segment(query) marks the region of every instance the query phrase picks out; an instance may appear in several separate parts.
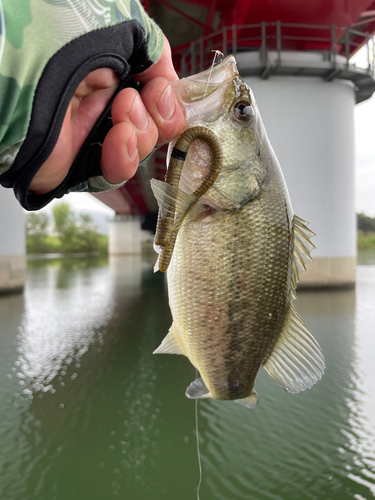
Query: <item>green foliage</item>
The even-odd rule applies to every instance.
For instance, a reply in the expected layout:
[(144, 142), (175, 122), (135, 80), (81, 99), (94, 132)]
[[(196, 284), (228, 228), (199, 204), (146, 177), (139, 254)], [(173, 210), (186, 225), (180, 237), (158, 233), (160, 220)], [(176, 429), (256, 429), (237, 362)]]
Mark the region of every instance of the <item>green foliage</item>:
[(373, 233), (368, 233), (358, 232), (357, 237), (357, 244), (359, 249), (368, 249), (370, 248), (375, 249), (375, 232)]
[(100, 236), (98, 244), (98, 251), (101, 256), (107, 255), (108, 253), (108, 235), (105, 235), (101, 234), (98, 236)]
[(48, 217), (45, 213), (32, 212), (27, 214), (26, 219), (26, 226), (27, 232), (32, 234), (35, 233), (40, 234), (47, 235)]
[(82, 249), (81, 251), (90, 252), (90, 253), (98, 251), (99, 246), (100, 234), (96, 230), (91, 217), (88, 213), (80, 215), (79, 236), (79, 244)]
[(48, 218), (47, 214), (34, 212), (27, 214), (26, 219), (26, 230), (27, 238), (26, 240), (28, 253), (44, 253), (49, 251), (47, 242), (48, 234), (47, 225), (48, 227)]
[(31, 254), (44, 253), (61, 253), (61, 243), (58, 237), (52, 236), (48, 236), (41, 241), (37, 235), (32, 234), (26, 236), (26, 245), (27, 253)]
[(375, 249), (375, 218), (370, 217), (363, 213), (357, 213), (357, 230), (358, 228), (357, 237), (357, 245), (359, 249)]
[(99, 233), (93, 223), (91, 216), (88, 214), (81, 214), (77, 220), (75, 215), (68, 203), (61, 203), (53, 207), (54, 227), (57, 236), (52, 236), (48, 235), (48, 216), (43, 213), (32, 213), (27, 215), (27, 253), (85, 253), (106, 255), (108, 246), (108, 237)]
[(365, 233), (371, 232), (375, 232), (375, 218), (370, 217), (363, 213), (358, 213), (357, 216), (357, 229), (364, 232)]
[(52, 208), (55, 225), (55, 230), (61, 242), (61, 252), (66, 253), (79, 252), (78, 228), (75, 219), (75, 215), (68, 203), (60, 203)]

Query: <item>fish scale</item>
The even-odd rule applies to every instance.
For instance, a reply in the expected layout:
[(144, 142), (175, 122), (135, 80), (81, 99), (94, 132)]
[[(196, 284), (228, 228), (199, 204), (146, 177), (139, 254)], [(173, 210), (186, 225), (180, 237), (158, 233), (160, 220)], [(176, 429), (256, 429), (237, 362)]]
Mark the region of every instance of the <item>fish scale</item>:
[[(189, 358), (201, 374), (212, 395), (218, 399), (237, 399), (248, 395), (254, 384), (255, 377), (262, 363), (275, 343), (273, 337), (277, 331), (275, 327), (283, 321), (284, 315), (279, 312), (285, 308), (288, 298), (286, 292), (286, 277), (291, 261), (290, 239), (288, 232), (278, 230), (285, 228), (285, 223), (280, 227), (282, 216), (272, 208), (276, 204), (285, 205), (281, 190), (277, 190), (279, 201), (271, 190), (262, 194), (260, 198), (249, 202), (238, 212), (230, 212), (216, 221), (207, 223), (203, 221), (185, 225), (180, 231), (170, 266), (168, 283), (170, 296), (177, 298), (171, 302), (172, 314), (178, 330), (183, 333), (182, 342)], [(206, 264), (213, 249), (206, 243), (215, 238), (222, 244), (219, 249), (217, 242), (215, 248), (218, 258), (207, 274)], [(239, 391), (222, 384), (224, 380), (230, 385), (239, 380), (246, 380), (246, 385)], [(214, 313), (220, 320), (220, 330), (211, 318)], [(215, 387), (211, 387), (211, 379), (215, 381)], [(269, 282), (271, 286), (265, 287), (264, 282)], [(211, 300), (207, 300), (207, 289)], [(202, 286), (203, 278), (207, 284)]]
[[(223, 166), (213, 185), (198, 200), (192, 195), (208, 174), (212, 158), (204, 141), (194, 141), (187, 154), (178, 187), (153, 180), (152, 187), (162, 211), (172, 201), (176, 209), (173, 235), (177, 235), (167, 274), (169, 299), (174, 324), (156, 352), (184, 354), (202, 375), (187, 388), (186, 395), (190, 398), (213, 398), (221, 400), (234, 400), (251, 408), (258, 402), (254, 386), (261, 365), (283, 389), (293, 394), (309, 388), (321, 378), (325, 365), (319, 345), (298, 314), (293, 303), (298, 278), (314, 247), (309, 239), (313, 234), (302, 219), (294, 215), (282, 171), (268, 139), (252, 92), (238, 74), (234, 59), (231, 55), (211, 71), (212, 87), (208, 84), (200, 89), (199, 83), (209, 77), (207, 71), (176, 84), (176, 95), (186, 108), (186, 127), (203, 127), (216, 137), (222, 151)], [(178, 210), (183, 214), (183, 223), (179, 222)]]

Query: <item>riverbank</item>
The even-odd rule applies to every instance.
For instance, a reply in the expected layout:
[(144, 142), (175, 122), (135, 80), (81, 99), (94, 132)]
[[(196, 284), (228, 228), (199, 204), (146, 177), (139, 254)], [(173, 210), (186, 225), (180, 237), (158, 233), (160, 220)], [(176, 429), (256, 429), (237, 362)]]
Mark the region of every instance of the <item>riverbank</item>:
[(358, 231), (357, 236), (357, 243), (358, 249), (374, 249), (375, 251), (375, 232), (368, 232)]

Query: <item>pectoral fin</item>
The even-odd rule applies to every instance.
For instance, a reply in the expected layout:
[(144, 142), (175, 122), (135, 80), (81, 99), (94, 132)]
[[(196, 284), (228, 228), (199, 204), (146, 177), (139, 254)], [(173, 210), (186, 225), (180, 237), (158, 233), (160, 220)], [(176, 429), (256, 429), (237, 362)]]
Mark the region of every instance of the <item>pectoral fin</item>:
[(185, 351), (180, 341), (177, 328), (173, 322), (168, 333), (160, 345), (152, 354), (177, 354), (186, 355)]
[[(188, 194), (176, 187), (170, 185), (170, 184), (152, 178), (151, 183), (151, 187), (159, 206), (162, 214), (168, 212), (175, 216), (174, 227), (178, 227), (183, 219), (184, 224), (199, 217), (199, 215), (203, 210), (203, 205), (196, 196)], [(171, 212), (171, 207), (173, 207), (173, 211)]]
[(291, 302), (289, 307), (280, 336), (271, 355), (263, 365), (271, 377), (287, 392), (291, 394), (296, 394), (307, 389), (312, 387), (323, 375), (325, 367), (325, 361), (318, 342), (307, 328), (303, 320), (298, 314), (293, 304)]

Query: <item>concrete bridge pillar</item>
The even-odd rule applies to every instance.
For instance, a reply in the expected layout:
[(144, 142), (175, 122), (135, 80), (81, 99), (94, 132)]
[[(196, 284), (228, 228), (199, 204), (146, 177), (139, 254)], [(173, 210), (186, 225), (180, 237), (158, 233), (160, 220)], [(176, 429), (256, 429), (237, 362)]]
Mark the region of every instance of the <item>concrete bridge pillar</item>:
[(152, 243), (153, 237), (152, 233), (141, 229), (142, 217), (133, 215), (117, 215), (110, 221), (109, 232), (109, 255), (141, 254), (143, 244), (148, 241)]
[(279, 161), (284, 174), (295, 214), (309, 222), (309, 227), (317, 234), (312, 240), (317, 249), (312, 252), (313, 262), (307, 264), (307, 271), (301, 274), (301, 286), (354, 286), (356, 278), (356, 227), (354, 193), (354, 117), (355, 95), (354, 86), (351, 81), (341, 80), (326, 81), (318, 77), (294, 76), (280, 76), (276, 75), (266, 80), (255, 77), (245, 77), (246, 81), (253, 90), (269, 139)]
[(12, 293), (22, 291), (25, 283), (27, 262), (26, 257), (25, 218), (25, 213), (15, 198), (12, 190), (4, 188), (0, 186), (0, 293)]

